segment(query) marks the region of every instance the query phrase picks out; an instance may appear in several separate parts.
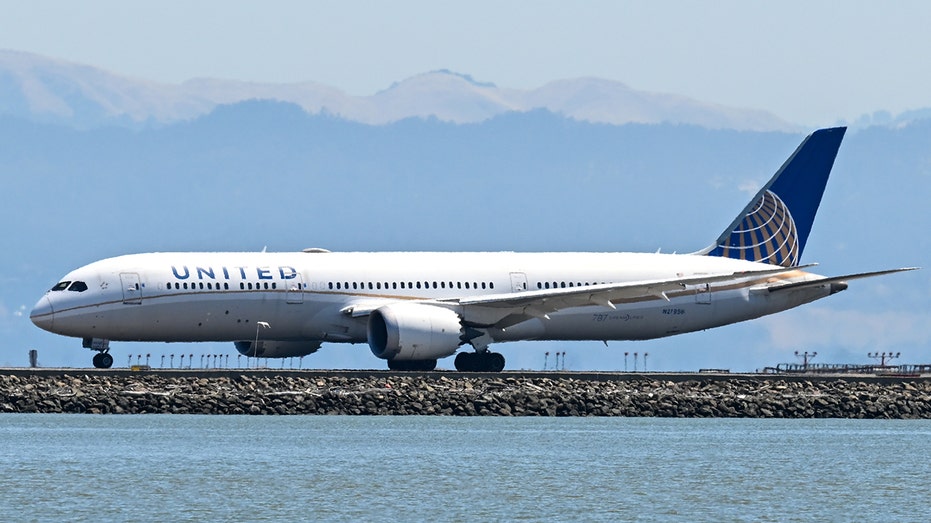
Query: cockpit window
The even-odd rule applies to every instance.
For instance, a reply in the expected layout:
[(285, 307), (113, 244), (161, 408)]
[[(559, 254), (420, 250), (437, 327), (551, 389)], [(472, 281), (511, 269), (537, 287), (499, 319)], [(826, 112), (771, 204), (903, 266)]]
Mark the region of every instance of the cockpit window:
[(74, 281), (68, 288), (69, 291), (80, 292), (87, 291), (88, 287), (85, 282), (81, 281)]
[(51, 290), (52, 291), (61, 291), (66, 289), (72, 283), (69, 281), (62, 281), (54, 286)]

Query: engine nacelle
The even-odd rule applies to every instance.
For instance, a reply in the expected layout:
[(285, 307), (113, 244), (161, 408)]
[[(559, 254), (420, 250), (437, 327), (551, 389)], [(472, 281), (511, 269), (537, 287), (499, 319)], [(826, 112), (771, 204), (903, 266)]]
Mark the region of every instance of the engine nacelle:
[(395, 360), (426, 360), (442, 358), (454, 354), (463, 342), (461, 338), (463, 329), (460, 318), (455, 312), (441, 307), (412, 303), (396, 303), (378, 308), (370, 314), (367, 327), (368, 343), (374, 355), (382, 359)]
[(273, 358), (277, 358), (300, 357), (314, 353), (320, 348), (322, 342), (312, 341), (287, 341), (259, 340), (257, 344), (253, 341), (238, 341), (234, 342), (236, 348), (239, 353), (250, 357)]

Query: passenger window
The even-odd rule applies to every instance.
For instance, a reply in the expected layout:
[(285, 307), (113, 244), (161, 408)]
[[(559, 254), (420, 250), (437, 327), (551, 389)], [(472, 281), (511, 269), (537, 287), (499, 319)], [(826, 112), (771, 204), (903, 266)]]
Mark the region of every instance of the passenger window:
[(229, 287), (228, 283), (224, 283), (224, 290), (228, 290), (229, 288)]
[(69, 286), (71, 282), (69, 281), (64, 281), (57, 284), (52, 288), (49, 290), (54, 291), (60, 291), (65, 290)]
[(180, 283), (176, 282), (174, 284), (176, 290), (179, 290), (180, 288)]
[(85, 282), (79, 281), (74, 281), (68, 288), (69, 291), (80, 292), (86, 291), (88, 288)]
[(492, 289), (494, 289), (494, 283), (492, 282), (489, 283), (489, 288)]

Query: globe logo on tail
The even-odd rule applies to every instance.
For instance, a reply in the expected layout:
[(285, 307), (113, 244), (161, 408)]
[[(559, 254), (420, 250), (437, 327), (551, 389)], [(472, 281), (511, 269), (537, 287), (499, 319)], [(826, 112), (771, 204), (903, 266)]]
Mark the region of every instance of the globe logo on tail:
[(747, 213), (730, 234), (725, 242), (718, 245), (716, 250), (718, 255), (725, 257), (766, 263), (790, 267), (798, 265), (800, 255), (797, 228), (788, 207), (775, 193), (767, 190), (751, 211)]

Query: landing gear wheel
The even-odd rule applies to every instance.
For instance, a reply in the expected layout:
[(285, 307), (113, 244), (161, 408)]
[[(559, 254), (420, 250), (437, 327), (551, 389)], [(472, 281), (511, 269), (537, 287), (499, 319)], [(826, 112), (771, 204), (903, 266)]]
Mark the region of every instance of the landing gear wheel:
[(93, 357), (93, 364), (95, 368), (103, 369), (107, 369), (112, 367), (113, 361), (113, 357), (105, 352), (100, 352)]
[(502, 372), (505, 366), (505, 359), (502, 354), (493, 352), (484, 352), (480, 353), (472, 352), (462, 352), (457, 355), (454, 362), (456, 369), (461, 372)]
[(499, 353), (490, 352), (487, 359), (488, 367), (487, 367), (490, 372), (500, 372), (504, 370), (505, 364), (505, 359), (503, 355)]
[(474, 364), (476, 353), (470, 352), (460, 352), (456, 357), (454, 361), (454, 365), (457, 371), (464, 372), (474, 372)]

